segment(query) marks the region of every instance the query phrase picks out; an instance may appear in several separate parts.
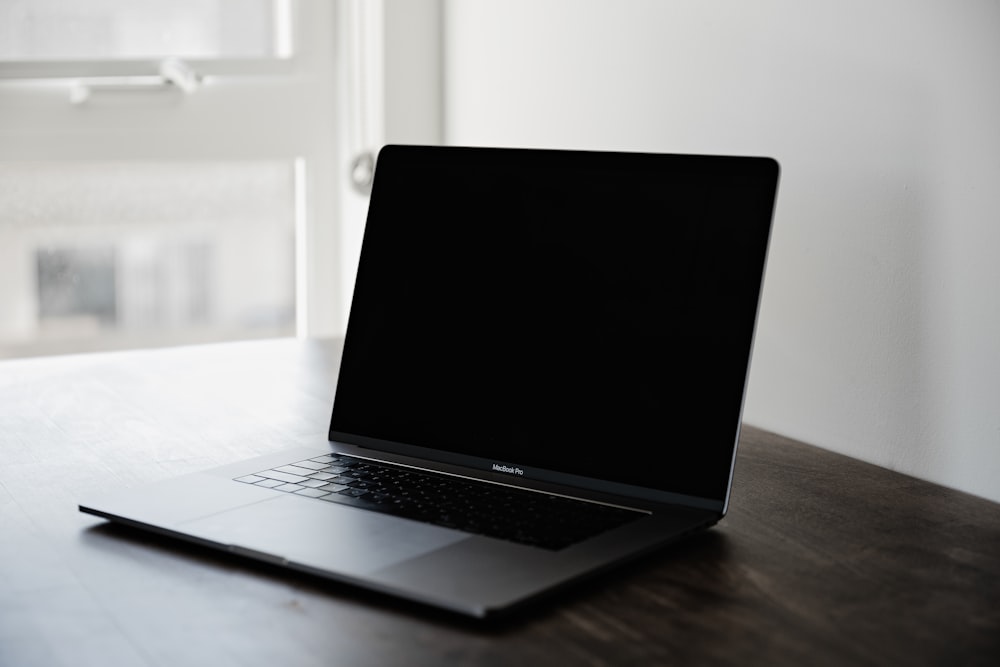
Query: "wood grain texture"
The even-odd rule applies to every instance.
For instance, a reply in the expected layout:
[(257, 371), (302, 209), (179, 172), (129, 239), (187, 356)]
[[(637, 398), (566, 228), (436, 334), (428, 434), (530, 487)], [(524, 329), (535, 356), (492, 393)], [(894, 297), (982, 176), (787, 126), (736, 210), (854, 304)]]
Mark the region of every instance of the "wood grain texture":
[(148, 482), (325, 437), (340, 351), (339, 341), (279, 340), (161, 350), (0, 362), (0, 665), (518, 665), (717, 665), (746, 664), (789, 665), (1000, 664), (1000, 506), (749, 427), (741, 440), (730, 514), (709, 533), (559, 594), (516, 617), (489, 627), (395, 600), (106, 524), (76, 511), (77, 499), (95, 490)]

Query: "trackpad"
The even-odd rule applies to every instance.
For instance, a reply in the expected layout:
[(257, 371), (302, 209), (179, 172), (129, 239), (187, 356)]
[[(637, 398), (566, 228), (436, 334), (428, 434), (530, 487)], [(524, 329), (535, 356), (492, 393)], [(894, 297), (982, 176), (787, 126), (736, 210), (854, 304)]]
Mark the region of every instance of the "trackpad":
[(364, 575), (471, 537), (466, 533), (318, 500), (284, 495), (183, 523), (176, 528), (182, 532), (211, 541), (267, 554), (279, 563), (283, 560), (306, 565), (346, 576)]

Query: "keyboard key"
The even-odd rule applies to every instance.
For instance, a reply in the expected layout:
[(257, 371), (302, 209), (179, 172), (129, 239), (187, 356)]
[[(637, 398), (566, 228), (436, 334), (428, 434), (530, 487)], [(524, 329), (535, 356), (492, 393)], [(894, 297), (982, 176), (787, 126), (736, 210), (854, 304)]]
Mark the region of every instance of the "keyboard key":
[(276, 471), (305, 477), (315, 472), (315, 470), (294, 465), (286, 465), (288, 466), (283, 466), (273, 469)]
[(294, 465), (296, 466), (313, 470), (319, 470), (324, 469), (328, 465), (325, 463), (317, 462), (310, 460), (298, 462)]
[(236, 481), (247, 483), (254, 484), (261, 481), (266, 478), (255, 475), (248, 475), (236, 479)]
[(321, 487), (316, 487), (323, 490), (331, 492), (336, 493), (345, 489), (348, 488), (346, 485), (333, 483), (329, 483)]
[(257, 473), (259, 476), (282, 481), (288, 483), (295, 483), (303, 481), (308, 477), (281, 472), (274, 470), (270, 470)]
[(353, 477), (345, 475), (339, 475), (328, 480), (332, 483), (347, 485), (357, 480)]
[(274, 487), (277, 490), (289, 492), (293, 492), (307, 488), (296, 484), (287, 483), (280, 486)]
[(315, 488), (305, 488), (294, 492), (297, 494), (315, 498), (320, 498), (324, 496), (329, 495), (329, 492), (320, 490)]
[(266, 477), (269, 479), (276, 479), (292, 484), (310, 479), (301, 475), (291, 475), (286, 472), (279, 472), (276, 470), (266, 470), (258, 473), (256, 473), (262, 477)]

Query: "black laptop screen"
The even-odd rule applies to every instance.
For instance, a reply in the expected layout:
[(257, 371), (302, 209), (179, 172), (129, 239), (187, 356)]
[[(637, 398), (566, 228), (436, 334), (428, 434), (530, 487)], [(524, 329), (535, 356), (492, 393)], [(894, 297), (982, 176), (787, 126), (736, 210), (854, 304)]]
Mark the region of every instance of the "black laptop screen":
[(379, 157), (330, 429), (330, 439), (361, 444), (379, 442), (425, 448), (445, 461), (453, 455), (488, 469), (497, 461), (512, 468), (560, 473), (710, 499), (725, 497), (738, 430), (777, 180), (777, 165), (770, 159), (501, 149), (385, 147)]

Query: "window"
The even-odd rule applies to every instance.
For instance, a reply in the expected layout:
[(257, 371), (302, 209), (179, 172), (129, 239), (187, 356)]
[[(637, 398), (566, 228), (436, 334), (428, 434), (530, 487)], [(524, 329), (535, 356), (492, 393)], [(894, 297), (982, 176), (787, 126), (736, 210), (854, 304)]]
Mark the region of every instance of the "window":
[[(335, 254), (337, 203), (336, 183), (337, 143), (336, 67), (334, 2), (277, 0), (0, 0), (0, 356), (17, 356), (337, 331), (340, 326), (336, 262), (312, 262), (314, 252), (330, 260)], [(314, 291), (329, 295), (323, 304), (309, 298)]]
[(117, 71), (132, 74), (142, 73), (142, 62), (176, 58), (195, 61), (215, 74), (238, 61), (251, 65), (243, 71), (252, 72), (268, 66), (267, 62), (292, 57), (292, 6), (289, 0), (47, 0), (1, 0), (0, 5), (0, 58), (7, 73), (48, 74), (52, 76), (80, 73), (84, 75)]
[(4, 269), (4, 316), (0, 330), (8, 355), (24, 350), (38, 353), (295, 334), (295, 164), (289, 161), (243, 161), (142, 161), (21, 163), (0, 165), (0, 179), (6, 196), (0, 198), (0, 265)]

